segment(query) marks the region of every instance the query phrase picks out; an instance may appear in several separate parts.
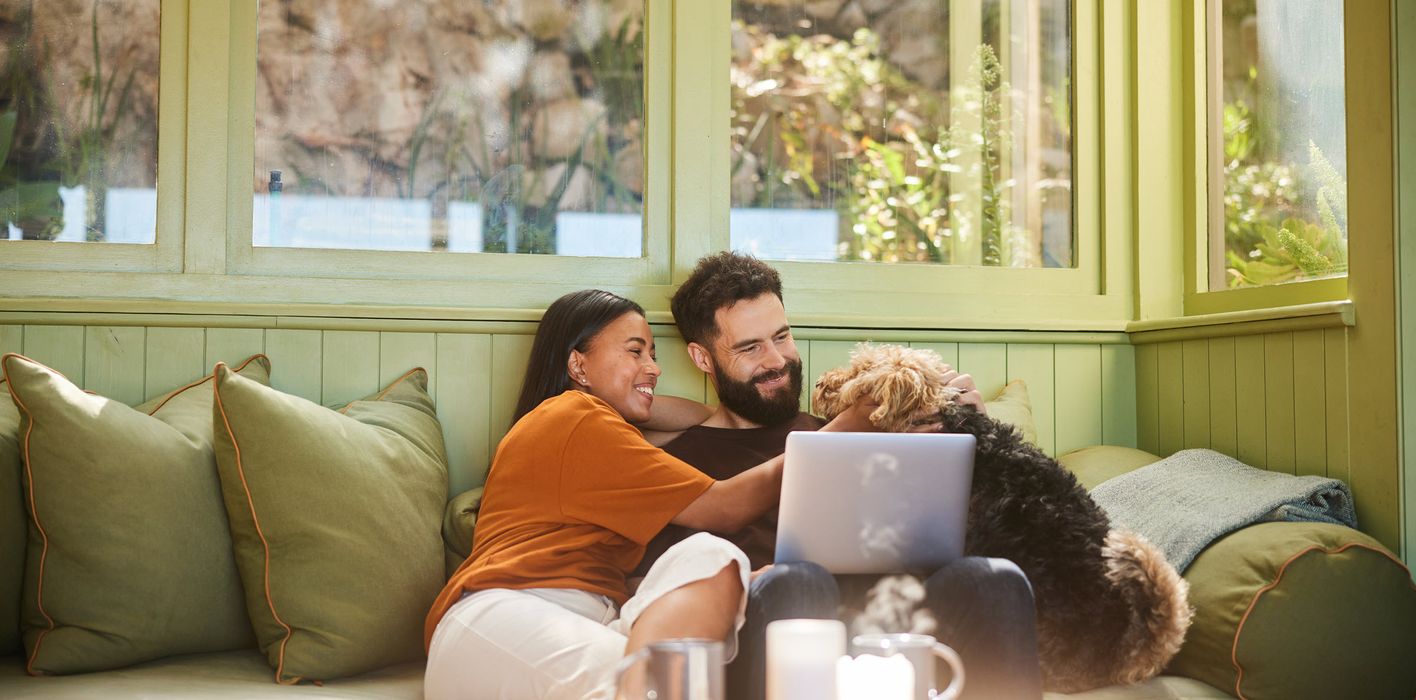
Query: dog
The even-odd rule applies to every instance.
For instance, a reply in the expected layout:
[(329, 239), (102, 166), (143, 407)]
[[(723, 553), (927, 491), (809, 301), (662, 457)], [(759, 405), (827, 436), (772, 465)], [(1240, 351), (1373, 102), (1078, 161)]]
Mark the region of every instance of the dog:
[(945, 386), (947, 367), (936, 352), (899, 346), (862, 344), (854, 350), (849, 366), (826, 372), (816, 384), (812, 403), (828, 421), (863, 398), (880, 404), (868, 417), (881, 430), (899, 432), (922, 428), (975, 435), (977, 443), (964, 554), (1010, 559), (1022, 569), (1032, 585), (1036, 604), (1038, 640), (1044, 687), (1051, 691), (1071, 693), (1109, 685), (1138, 683), (1158, 674), (1180, 648), (1193, 613), (1187, 604), (1187, 585), (1160, 550), (1136, 533), (1112, 528), (1106, 515), (1071, 473), (1026, 441), (1016, 429), (954, 400), (959, 391)]

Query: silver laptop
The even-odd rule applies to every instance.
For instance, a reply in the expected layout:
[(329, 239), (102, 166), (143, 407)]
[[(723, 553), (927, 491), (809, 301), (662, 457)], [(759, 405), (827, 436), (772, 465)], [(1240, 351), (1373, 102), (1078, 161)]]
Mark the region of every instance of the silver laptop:
[(973, 435), (935, 434), (794, 432), (787, 437), (775, 556), (775, 561), (811, 561), (836, 574), (920, 573), (925, 574), (962, 555), (976, 441)]

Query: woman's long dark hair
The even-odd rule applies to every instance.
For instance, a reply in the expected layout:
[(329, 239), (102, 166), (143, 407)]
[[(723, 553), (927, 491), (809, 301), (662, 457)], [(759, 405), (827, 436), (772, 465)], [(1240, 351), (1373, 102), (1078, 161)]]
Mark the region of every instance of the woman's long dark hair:
[(537, 330), (519, 397), (511, 423), (515, 423), (545, 400), (558, 395), (570, 388), (567, 364), (572, 350), (586, 352), (595, 336), (608, 324), (629, 311), (644, 316), (644, 310), (635, 302), (606, 291), (591, 289), (569, 293), (559, 298), (548, 307)]

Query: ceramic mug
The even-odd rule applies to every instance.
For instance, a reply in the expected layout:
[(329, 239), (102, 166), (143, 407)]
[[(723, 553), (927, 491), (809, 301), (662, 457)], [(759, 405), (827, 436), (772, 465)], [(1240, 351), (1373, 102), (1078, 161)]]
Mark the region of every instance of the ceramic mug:
[[(954, 649), (938, 642), (930, 635), (897, 633), (893, 634), (867, 634), (854, 636), (851, 644), (853, 653), (886, 656), (900, 654), (909, 659), (915, 671), (915, 700), (956, 700), (964, 687), (965, 675), (962, 661)], [(943, 659), (952, 670), (952, 679), (946, 688), (938, 691), (935, 679), (935, 658)]]
[(643, 662), (645, 666), (643, 697), (659, 700), (725, 700), (723, 645), (719, 640), (685, 638), (659, 641), (645, 646), (622, 660), (616, 670), (616, 685), (626, 697), (633, 697), (623, 686), (626, 674), (636, 665)]

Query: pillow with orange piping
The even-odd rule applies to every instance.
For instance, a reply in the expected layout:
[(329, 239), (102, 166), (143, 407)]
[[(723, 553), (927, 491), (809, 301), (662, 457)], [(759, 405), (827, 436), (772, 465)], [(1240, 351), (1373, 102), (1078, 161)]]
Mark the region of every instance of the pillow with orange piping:
[(422, 620), (445, 581), (441, 523), (447, 496), (447, 471), (443, 440), (423, 369), (413, 370), (376, 395), (336, 411), (249, 381), (218, 365), (214, 414), (218, 468), (249, 614), (260, 644), (280, 683), (332, 679), (422, 657)]
[(9, 395), (8, 383), (0, 378), (0, 657), (18, 651), (22, 647), (19, 623), (19, 612), (25, 556), (26, 522), (25, 508), (21, 485), (21, 469), (18, 439), (20, 415)]
[[(135, 408), (84, 391), (54, 370), (22, 356), (9, 354), (0, 359), (11, 395), (21, 415), (19, 438), (29, 527), (20, 617), (29, 673), (60, 674), (115, 668), (169, 655), (250, 647), (254, 638), (243, 608), (241, 586), (231, 550), (212, 445), (210, 376)], [(248, 359), (241, 371), (253, 382), (268, 382), (269, 363), (262, 355)]]

